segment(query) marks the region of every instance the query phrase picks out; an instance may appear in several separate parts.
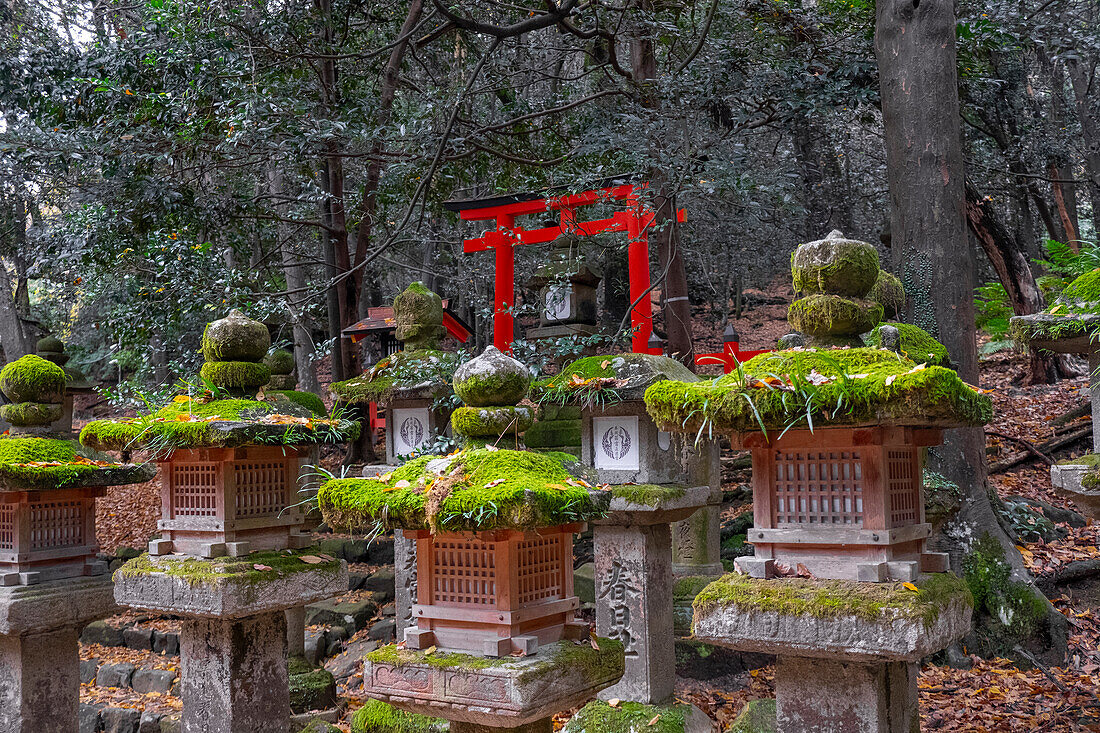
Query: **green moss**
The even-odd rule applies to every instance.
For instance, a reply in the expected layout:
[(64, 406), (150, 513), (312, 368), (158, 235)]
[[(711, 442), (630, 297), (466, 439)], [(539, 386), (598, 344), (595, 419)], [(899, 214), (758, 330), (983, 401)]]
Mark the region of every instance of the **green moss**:
[(263, 360), (264, 364), (268, 366), (273, 375), (288, 375), (292, 373), (295, 367), (294, 355), (289, 351), (282, 349), (277, 349), (267, 354)]
[(975, 600), (975, 608), (980, 615), (975, 624), (982, 649), (973, 650), (980, 654), (1009, 654), (1017, 642), (1037, 632), (1044, 620), (1048, 609), (1048, 603), (1028, 584), (1012, 579), (1012, 571), (1001, 545), (990, 533), (985, 533), (973, 546), (963, 561), (964, 578)]
[(48, 425), (62, 417), (62, 405), (54, 403), (20, 402), (0, 406), (0, 417), (16, 426), (39, 426)]
[(578, 419), (562, 419), (560, 420), (539, 420), (524, 433), (524, 442), (531, 449), (573, 446), (580, 447), (582, 435), (582, 421)]
[[(101, 461), (106, 457), (96, 454), (83, 454), (77, 451), (78, 445), (72, 441), (52, 438), (11, 436), (0, 438), (0, 483), (28, 489), (56, 489), (92, 485), (111, 485), (144, 481), (152, 477), (152, 468), (113, 464), (105, 466), (96, 465), (87, 461)], [(51, 465), (28, 465), (34, 463)]]
[(461, 436), (480, 438), (491, 438), (522, 433), (534, 424), (534, 415), (532, 409), (527, 407), (512, 407), (459, 407), (451, 414), (451, 425), (455, 433)]
[(37, 355), (26, 355), (4, 366), (0, 371), (0, 390), (13, 402), (61, 403), (67, 379), (64, 370), (59, 366)]
[(900, 583), (870, 583), (855, 581), (788, 578), (762, 580), (732, 573), (712, 583), (697, 595), (694, 605), (696, 617), (718, 608), (735, 608), (746, 611), (769, 611), (790, 615), (823, 618), (854, 616), (871, 621), (888, 621), (899, 618), (921, 620), (926, 628), (931, 628), (937, 620), (941, 611), (950, 604), (958, 602), (971, 606), (974, 601), (963, 580), (950, 573), (937, 573), (924, 576), (916, 583), (919, 591), (913, 592)]
[(48, 335), (36, 341), (36, 351), (39, 355), (44, 352), (49, 353), (60, 353), (64, 352), (64, 345), (56, 336)]
[(337, 694), (335, 678), (327, 669), (314, 669), (302, 673), (289, 675), (289, 697), (291, 709), (294, 713), (303, 713), (312, 710), (320, 710), (332, 708), (337, 703)]
[[(776, 733), (777, 728), (776, 713), (776, 700), (772, 698), (766, 698), (749, 701), (725, 733)], [(919, 720), (914, 722), (914, 733), (919, 733)]]
[(1080, 276), (1065, 286), (1062, 292), (1062, 298), (1071, 303), (1095, 303), (1100, 302), (1100, 267)]
[(682, 486), (672, 485), (638, 484), (625, 484), (610, 486), (612, 496), (632, 503), (651, 507), (655, 507), (664, 502), (669, 502), (683, 497), (686, 492)]
[(1089, 453), (1075, 458), (1064, 459), (1057, 462), (1057, 465), (1082, 465), (1092, 467), (1100, 466), (1100, 454)]
[(628, 353), (585, 357), (565, 366), (559, 374), (532, 385), (532, 396), (543, 405), (553, 404), (568, 405), (596, 405), (628, 399), (641, 399), (647, 387), (661, 380), (699, 381), (699, 377), (680, 362), (669, 357), (644, 354)]
[(852, 299), (832, 294), (817, 294), (804, 297), (790, 304), (788, 312), (788, 320), (792, 328), (811, 337), (855, 337), (871, 330), (883, 319), (883, 305), (871, 300)]
[(883, 317), (887, 319), (896, 319), (904, 309), (906, 301), (906, 294), (903, 286), (899, 279), (885, 270), (880, 270), (868, 298), (877, 302), (883, 307)]
[(259, 388), (268, 383), (271, 376), (270, 370), (264, 363), (236, 361), (222, 361), (216, 362), (208, 361), (202, 365), (200, 372), (201, 378), (219, 387), (230, 389), (241, 389), (246, 390)]
[[(711, 429), (723, 432), (748, 432), (778, 429), (801, 425), (813, 427), (877, 423), (954, 426), (986, 424), (993, 416), (990, 398), (961, 381), (953, 370), (932, 366), (917, 370), (915, 362), (887, 350), (858, 348), (834, 350), (789, 350), (764, 354), (747, 361), (741, 369), (712, 381), (689, 383), (666, 381), (649, 387), (645, 396), (648, 412), (662, 428), (694, 432)], [(765, 384), (760, 380), (781, 380), (789, 385), (782, 389)], [(814, 379), (825, 383), (813, 384), (808, 377), (816, 373)]]
[(715, 579), (711, 576), (687, 576), (676, 581), (673, 592), (674, 603), (693, 602), (696, 597)]
[(1045, 302), (1049, 304), (1055, 302), (1062, 294), (1065, 288), (1072, 280), (1057, 275), (1047, 274), (1036, 277), (1036, 282), (1043, 296)]
[(147, 553), (129, 561), (116, 571), (116, 577), (137, 578), (153, 574), (160, 574), (182, 579), (189, 585), (219, 584), (231, 584), (257, 597), (264, 592), (264, 587), (273, 581), (305, 572), (312, 572), (334, 576), (339, 574), (342, 563), (339, 559), (312, 564), (301, 560), (302, 555), (315, 555), (315, 547), (302, 550), (292, 550), (255, 552), (239, 558), (229, 557), (206, 559), (183, 556), (162, 556), (154, 560)]
[[(370, 479), (335, 479), (322, 485), (318, 497), (320, 508), (330, 526), (360, 530), (378, 523), (408, 529), (420, 529), (433, 526), (445, 531), (455, 531), (550, 526), (594, 518), (605, 513), (611, 497), (608, 492), (591, 492), (574, 482), (564, 464), (575, 462), (575, 458), (566, 454), (508, 450), (475, 449), (465, 450), (446, 459), (426, 455), (412, 460), (389, 474)], [(428, 489), (442, 478), (451, 488), (433, 517), (427, 517)], [(428, 470), (428, 463), (433, 461), (433, 471)]]
[(249, 318), (239, 311), (233, 309), (227, 317), (207, 324), (201, 339), (201, 350), (207, 362), (259, 362), (269, 350), (271, 344), (269, 331), (264, 324)]
[(939, 366), (946, 365), (949, 361), (949, 356), (946, 347), (926, 331), (915, 325), (903, 323), (893, 323), (889, 324), (881, 324), (873, 329), (866, 340), (867, 345), (876, 348), (882, 347), (880, 331), (883, 325), (890, 325), (898, 330), (900, 338), (900, 346), (902, 354), (913, 361), (919, 363), (925, 363), (931, 366)]
[(454, 391), (465, 404), (471, 407), (500, 406), (515, 405), (525, 397), (531, 382), (530, 375), (526, 373), (509, 372), (499, 373), (495, 372), (484, 374), (472, 374), (463, 378), (456, 376), (453, 382)]
[(828, 293), (862, 298), (871, 290), (877, 278), (880, 268), (878, 251), (868, 243), (840, 238), (828, 239), (801, 245), (792, 256), (792, 275), (795, 292), (810, 294)]
[(397, 391), (418, 388), (423, 389), (426, 397), (446, 396), (452, 392), (451, 384), (455, 371), (461, 363), (460, 355), (453, 352), (423, 349), (414, 351), (400, 351), (381, 361), (361, 376), (348, 380), (331, 384), (329, 389), (339, 400), (349, 403), (387, 402)]
[(418, 281), (411, 284), (394, 299), (393, 306), (395, 325), (395, 338), (403, 343), (405, 348), (411, 350), (437, 348), (439, 340), (446, 334), (443, 324), (443, 309), (441, 297)]
[(322, 399), (317, 395), (311, 392), (288, 390), (265, 391), (265, 399), (274, 402), (274, 398), (282, 397), (294, 404), (305, 408), (315, 415), (327, 415), (328, 411)]
[(625, 701), (614, 707), (601, 700), (596, 700), (584, 706), (572, 717), (563, 729), (563, 733), (667, 733), (685, 733), (685, 719), (690, 707), (685, 704), (676, 704), (660, 706)]
[(440, 733), (448, 727), (446, 721), (399, 710), (381, 701), (370, 699), (354, 714), (351, 724), (352, 733)]

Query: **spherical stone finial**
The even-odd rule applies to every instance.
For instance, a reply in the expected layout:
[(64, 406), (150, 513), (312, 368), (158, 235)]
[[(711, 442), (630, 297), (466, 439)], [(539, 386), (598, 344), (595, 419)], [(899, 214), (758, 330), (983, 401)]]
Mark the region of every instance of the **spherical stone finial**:
[(896, 319), (900, 313), (904, 310), (906, 302), (906, 295), (903, 285), (897, 277), (885, 270), (881, 270), (868, 297), (882, 305), (884, 312), (883, 317), (887, 319)]
[(272, 375), (288, 375), (292, 373), (295, 367), (294, 355), (290, 351), (282, 349), (277, 349), (268, 354), (264, 357), (263, 362), (270, 368)]
[(62, 403), (66, 380), (65, 372), (61, 367), (37, 355), (26, 355), (0, 369), (0, 390), (11, 401), (17, 403), (43, 403), (58, 404)]
[(845, 238), (839, 231), (835, 230), (824, 239), (806, 243), (799, 246), (792, 257), (792, 272), (795, 292), (802, 294), (814, 294), (823, 293), (860, 298), (866, 297), (874, 285), (880, 270), (878, 251), (869, 243)]
[(433, 349), (438, 348), (439, 341), (446, 333), (443, 323), (443, 309), (441, 297), (418, 281), (412, 283), (394, 299), (393, 308), (395, 323), (395, 338), (402, 342), (405, 350)]
[(270, 334), (266, 325), (248, 317), (238, 310), (232, 310), (227, 317), (208, 324), (202, 336), (202, 352), (207, 362), (260, 362), (271, 346)]
[(39, 339), (36, 344), (36, 352), (40, 355), (47, 353), (55, 354), (64, 352), (64, 345), (57, 337), (51, 334)]
[(526, 396), (531, 380), (531, 373), (522, 363), (506, 355), (491, 345), (479, 356), (463, 364), (456, 370), (453, 380), (454, 391), (467, 406), (476, 407), (499, 406), (514, 406)]

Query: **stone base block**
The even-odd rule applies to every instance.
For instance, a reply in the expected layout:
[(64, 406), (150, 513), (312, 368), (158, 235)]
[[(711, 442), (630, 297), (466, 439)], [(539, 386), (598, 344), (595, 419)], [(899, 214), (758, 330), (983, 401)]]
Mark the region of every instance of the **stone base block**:
[(1082, 482), (1085, 474), (1093, 466), (1089, 463), (1066, 463), (1051, 465), (1051, 478), (1055, 492), (1074, 503), (1083, 515), (1095, 519), (1100, 519), (1100, 489), (1089, 489), (1084, 487)]
[(706, 576), (719, 577), (725, 572), (721, 562), (721, 527), (720, 514), (722, 493), (712, 491), (707, 505), (689, 517), (672, 525), (673, 549), (673, 574), (676, 579), (692, 576)]
[(111, 615), (117, 611), (113, 596), (113, 586), (110, 576), (101, 575), (92, 577), (72, 578), (41, 583), (0, 588), (0, 634), (15, 636), (53, 631), (67, 627), (79, 628), (96, 619)]
[(210, 559), (181, 556), (142, 556), (127, 563), (115, 573), (115, 598), (121, 606), (188, 616), (215, 618), (237, 618), (300, 606), (346, 592), (348, 585), (347, 565), (342, 560), (334, 560), (311, 564), (299, 559), (309, 551), (253, 553), (243, 558), (226, 557)]
[(290, 713), (285, 614), (280, 610), (232, 620), (210, 619), (187, 619), (181, 623), (181, 691), (183, 702), (183, 733), (288, 733)]
[(914, 662), (895, 662), (872, 664), (836, 662), (794, 657), (779, 656), (776, 667), (776, 733), (804, 733), (808, 731), (819, 731), (823, 733), (910, 733), (920, 728), (917, 690), (918, 667)]
[[(693, 628), (696, 640), (744, 651), (813, 658), (878, 663), (889, 661), (914, 662), (949, 645), (970, 632), (971, 613), (968, 590), (961, 580), (950, 574), (927, 575), (917, 580), (917, 593), (899, 584), (876, 584), (851, 581), (780, 578), (763, 581), (732, 573), (709, 585), (697, 598)], [(821, 616), (786, 610), (792, 607), (818, 607), (829, 605), (836, 615)], [(928, 601), (921, 600), (920, 587), (935, 584)], [(783, 600), (774, 600), (781, 588)]]
[(746, 556), (737, 558), (735, 562), (737, 567), (743, 572), (753, 578), (766, 579), (775, 576), (775, 564), (774, 560)]
[(538, 654), (530, 657), (509, 657), (496, 660), (482, 658), (470, 663), (468, 655), (450, 655), (436, 651), (429, 662), (424, 653), (389, 646), (366, 654), (363, 673), (365, 694), (408, 712), (451, 720), (453, 732), (455, 723), (524, 730), (523, 726), (548, 718), (555, 713), (582, 704), (596, 693), (619, 680), (623, 674), (623, 646), (615, 640), (600, 638), (598, 651), (587, 642), (560, 641), (540, 647)]
[(0, 635), (0, 731), (7, 733), (42, 733), (46, 731), (77, 731), (80, 680), (79, 679), (78, 632), (75, 626), (63, 629), (20, 636)]

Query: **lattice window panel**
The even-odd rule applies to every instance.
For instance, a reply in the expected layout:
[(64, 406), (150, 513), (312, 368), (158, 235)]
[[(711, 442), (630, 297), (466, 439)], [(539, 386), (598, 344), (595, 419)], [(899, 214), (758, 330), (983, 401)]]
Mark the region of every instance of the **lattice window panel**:
[(521, 541), (517, 547), (518, 569), (518, 598), (520, 604), (527, 604), (545, 600), (554, 600), (562, 598), (562, 578), (564, 558), (562, 535), (556, 535)]
[(887, 453), (887, 496), (889, 516), (889, 527), (905, 526), (917, 523), (919, 517), (918, 504), (920, 494), (917, 479), (913, 451), (906, 449), (889, 449)]
[(0, 504), (0, 550), (15, 550), (15, 516), (17, 505), (8, 503), (6, 504)]
[(472, 539), (468, 540), (437, 540), (433, 543), (432, 596), (434, 604), (470, 605), (494, 607), (496, 591), (495, 544)]
[(822, 451), (777, 451), (775, 455), (776, 476), (775, 485), (776, 526), (814, 524), (830, 526), (837, 525), (863, 526), (863, 485), (862, 466), (859, 451), (826, 450)]
[(215, 517), (217, 513), (217, 463), (189, 463), (185, 464), (172, 464), (172, 499), (173, 513), (175, 517)]
[(240, 518), (276, 515), (284, 509), (288, 503), (287, 472), (286, 463), (281, 461), (236, 462), (233, 467), (236, 490), (236, 517)]
[(85, 508), (82, 501), (56, 501), (50, 502), (31, 503), (29, 510), (31, 550), (43, 550), (85, 545), (84, 529), (85, 519)]

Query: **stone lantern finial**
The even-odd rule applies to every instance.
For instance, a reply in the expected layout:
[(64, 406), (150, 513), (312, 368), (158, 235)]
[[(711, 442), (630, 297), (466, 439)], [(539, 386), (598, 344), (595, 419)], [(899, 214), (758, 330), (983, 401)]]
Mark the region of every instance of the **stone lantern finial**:
[(456, 370), (453, 382), (455, 392), (466, 405), (453, 413), (451, 419), (453, 430), (469, 443), (493, 443), (506, 438), (517, 443), (520, 435), (534, 423), (533, 409), (516, 405), (527, 395), (532, 375), (523, 364), (491, 346), (479, 356), (462, 365)]
[(202, 336), (201, 350), (206, 360), (200, 372), (202, 378), (220, 388), (238, 392), (253, 392), (269, 382), (272, 370), (262, 361), (271, 345), (270, 334), (266, 325), (248, 317), (235, 308), (225, 318), (209, 323)]
[(841, 232), (834, 230), (826, 238), (801, 245), (792, 256), (792, 273), (795, 292), (803, 297), (790, 305), (788, 319), (792, 329), (805, 334), (811, 347), (848, 346), (861, 346), (860, 334), (870, 331), (882, 320), (884, 306), (869, 297), (880, 272), (878, 251), (868, 243), (845, 238)]
[(269, 389), (282, 390), (294, 390), (297, 386), (297, 380), (293, 373), (295, 366), (294, 355), (289, 351), (282, 349), (278, 349), (264, 356), (263, 363), (269, 367), (272, 375), (268, 384)]
[(443, 326), (443, 309), (441, 297), (429, 289), (420, 281), (412, 283), (394, 299), (393, 308), (395, 323), (395, 338), (402, 342), (405, 350), (436, 349), (446, 332)]
[(66, 377), (64, 370), (59, 366), (36, 355), (27, 355), (5, 366), (0, 372), (0, 391), (13, 403), (0, 406), (0, 417), (12, 424), (14, 433), (46, 433), (50, 431), (50, 425), (61, 417)]

